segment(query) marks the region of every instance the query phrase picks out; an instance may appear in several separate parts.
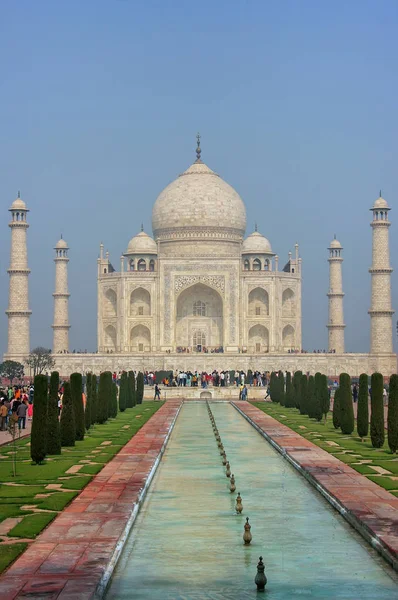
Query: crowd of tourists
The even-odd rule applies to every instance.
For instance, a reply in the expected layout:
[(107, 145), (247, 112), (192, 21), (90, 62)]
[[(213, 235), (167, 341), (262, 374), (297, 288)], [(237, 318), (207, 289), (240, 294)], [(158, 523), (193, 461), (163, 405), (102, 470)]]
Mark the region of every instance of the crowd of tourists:
[(0, 430), (5, 431), (8, 426), (10, 418), (13, 416), (17, 422), (19, 430), (26, 429), (26, 423), (27, 419), (31, 420), (33, 415), (33, 387), (31, 386), (26, 387), (22, 386), (9, 386), (0, 390)]

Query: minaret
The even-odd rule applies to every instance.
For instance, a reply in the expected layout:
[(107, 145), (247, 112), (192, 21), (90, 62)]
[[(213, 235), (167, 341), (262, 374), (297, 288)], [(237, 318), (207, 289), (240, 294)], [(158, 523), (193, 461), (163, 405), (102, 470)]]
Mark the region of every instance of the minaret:
[(391, 308), (391, 276), (392, 268), (390, 267), (389, 250), (389, 231), (390, 223), (388, 219), (388, 212), (390, 209), (386, 201), (381, 196), (381, 191), (380, 196), (375, 202), (371, 210), (373, 214), (373, 219), (371, 223), (372, 230), (372, 267), (368, 270), (371, 274), (371, 308), (369, 311), (371, 318), (371, 346), (370, 350), (371, 354), (388, 353), (393, 353), (392, 328), (392, 316), (394, 312)]
[(29, 322), (31, 313), (29, 309), (28, 284), (28, 278), (30, 271), (28, 267), (27, 246), (27, 230), (29, 226), (27, 222), (27, 214), (28, 210), (25, 203), (20, 197), (19, 191), (18, 196), (9, 209), (11, 216), (9, 226), (11, 230), (10, 268), (7, 270), (10, 276), (9, 285), (9, 300), (7, 313), (8, 317), (8, 343), (7, 358), (23, 362), (30, 352), (30, 326)]
[(69, 259), (68, 254), (69, 247), (65, 240), (61, 238), (55, 246), (55, 292), (53, 293), (54, 301), (54, 322), (52, 326), (53, 330), (53, 353), (69, 352), (69, 330), (70, 328), (68, 314), (68, 304), (70, 295), (68, 292), (68, 271), (67, 273)]
[(340, 243), (335, 236), (330, 244), (329, 251), (329, 291), (327, 295), (329, 300), (328, 337), (328, 345), (329, 351), (339, 353), (345, 353), (344, 332), (345, 326), (344, 322), (343, 301), (344, 296), (342, 282), (342, 265), (343, 259), (341, 254), (343, 249)]

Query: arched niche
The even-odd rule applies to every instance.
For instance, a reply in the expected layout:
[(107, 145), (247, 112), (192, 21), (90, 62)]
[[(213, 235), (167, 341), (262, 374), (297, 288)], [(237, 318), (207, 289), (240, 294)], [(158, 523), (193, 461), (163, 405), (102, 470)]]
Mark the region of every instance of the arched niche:
[(248, 310), (249, 316), (260, 316), (260, 317), (269, 315), (269, 296), (266, 290), (262, 288), (258, 287), (249, 292), (248, 305)]
[(109, 289), (104, 293), (103, 314), (104, 317), (113, 317), (117, 316), (117, 297), (116, 293), (113, 289)]
[(104, 345), (107, 350), (112, 350), (114, 353), (116, 350), (116, 340), (117, 342), (116, 330), (114, 326), (110, 325), (109, 325), (105, 328), (104, 337)]
[(269, 346), (269, 333), (268, 329), (264, 326), (260, 324), (256, 324), (250, 328), (249, 333), (249, 345), (251, 352), (258, 353), (264, 352), (268, 352)]
[(132, 328), (130, 334), (130, 344), (132, 351), (136, 351), (140, 352), (149, 351), (151, 342), (151, 334), (149, 329), (146, 325), (139, 324)]
[(283, 330), (282, 333), (282, 343), (284, 350), (290, 350), (295, 348), (295, 331), (292, 325), (286, 325)]
[(282, 298), (282, 316), (287, 317), (295, 315), (295, 295), (292, 289), (288, 288), (283, 291)]
[(199, 330), (204, 333), (202, 339), (206, 339), (206, 346), (210, 348), (223, 346), (223, 301), (219, 293), (211, 287), (201, 283), (198, 283), (187, 288), (180, 293), (177, 299), (176, 308), (176, 334), (175, 343), (177, 347), (193, 347), (195, 333)]
[(253, 261), (253, 271), (261, 271), (261, 260), (259, 258), (255, 258)]
[(151, 297), (149, 292), (143, 288), (139, 287), (131, 292), (130, 297), (130, 316), (147, 316), (151, 315)]

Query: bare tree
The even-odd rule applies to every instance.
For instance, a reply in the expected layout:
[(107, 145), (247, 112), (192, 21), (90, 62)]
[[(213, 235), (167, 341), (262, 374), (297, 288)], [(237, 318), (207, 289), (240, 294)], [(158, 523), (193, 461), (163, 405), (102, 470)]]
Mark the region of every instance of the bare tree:
[(33, 371), (34, 376), (42, 373), (46, 371), (50, 371), (55, 365), (55, 360), (52, 355), (51, 350), (43, 347), (35, 347), (30, 353), (25, 362)]
[(21, 380), (24, 376), (24, 367), (21, 363), (11, 360), (7, 360), (0, 364), (0, 374), (1, 378), (5, 378), (9, 380), (11, 386), (14, 380), (14, 379)]

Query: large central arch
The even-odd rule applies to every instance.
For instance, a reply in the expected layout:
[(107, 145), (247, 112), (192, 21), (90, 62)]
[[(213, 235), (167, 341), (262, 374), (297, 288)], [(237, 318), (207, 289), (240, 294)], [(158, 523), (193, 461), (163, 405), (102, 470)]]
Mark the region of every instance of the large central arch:
[(176, 347), (186, 347), (195, 350), (194, 343), (199, 339), (206, 341), (206, 348), (219, 347), (223, 346), (223, 301), (220, 295), (217, 291), (210, 287), (201, 283), (197, 283), (181, 292), (177, 300), (176, 306), (175, 329), (175, 343)]

